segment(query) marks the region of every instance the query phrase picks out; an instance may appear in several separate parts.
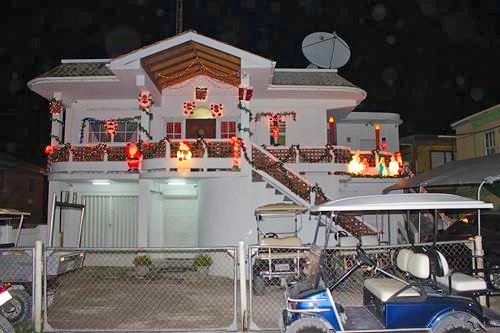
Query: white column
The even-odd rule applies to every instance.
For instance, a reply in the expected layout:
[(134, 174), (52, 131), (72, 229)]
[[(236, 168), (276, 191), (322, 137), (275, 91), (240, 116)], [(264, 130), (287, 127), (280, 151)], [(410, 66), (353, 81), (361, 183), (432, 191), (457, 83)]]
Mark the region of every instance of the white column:
[[(241, 110), (240, 119), (240, 124), (241, 128), (250, 128), (250, 116), (245, 110)], [(243, 141), (247, 149), (248, 154), (250, 159), (252, 158), (251, 153), (251, 149), (249, 144), (250, 140), (250, 133), (246, 131), (239, 132), (239, 134)], [(250, 165), (246, 162), (242, 150), (240, 158), (240, 167), (243, 172), (250, 172)], [(241, 77), (241, 84), (244, 86), (250, 87), (250, 74), (243, 74)], [(250, 101), (241, 101), (242, 106), (246, 108), (250, 109)]]
[(149, 228), (151, 204), (151, 194), (150, 190), (152, 187), (152, 181), (147, 179), (139, 179), (138, 202), (138, 247), (147, 247), (149, 242)]
[[(59, 144), (56, 139), (55, 137), (57, 137), (61, 140), (62, 140), (63, 134), (63, 127), (62, 123), (63, 119), (63, 115), (64, 109), (61, 113), (52, 115), (52, 118), (56, 120), (57, 121), (51, 121), (51, 145), (57, 145)], [(62, 93), (60, 92), (54, 92), (53, 97), (57, 100), (61, 101), (62, 99)]]

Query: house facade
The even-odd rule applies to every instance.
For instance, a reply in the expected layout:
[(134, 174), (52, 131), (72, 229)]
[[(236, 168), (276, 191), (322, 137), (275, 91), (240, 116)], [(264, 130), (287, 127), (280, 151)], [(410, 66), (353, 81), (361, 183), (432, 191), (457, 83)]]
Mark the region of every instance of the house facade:
[(411, 135), (400, 139), (400, 150), (404, 160), (409, 162), (411, 170), (413, 170), (417, 173), (423, 173), (452, 161), (455, 160), (456, 150), (455, 148), (456, 140), (455, 136), (449, 135)]
[[(256, 243), (255, 207), (284, 200), (308, 206), (343, 196), (378, 193), (396, 181), (396, 177), (379, 176), (380, 170), (388, 168), (392, 152), (399, 149), (398, 130), (401, 120), (397, 114), (352, 112), (366, 97), (366, 92), (339, 75), (336, 70), (318, 69), (278, 69), (275, 62), (191, 31), (158, 42), (113, 59), (63, 60), (60, 65), (30, 81), (29, 88), (50, 101), (49, 114), (52, 118), (52, 140), (45, 150), (49, 157), (49, 209), (55, 196), (64, 198), (67, 192), (76, 192), (87, 201), (82, 245), (97, 247), (184, 247), (234, 245), (240, 240)], [(55, 245), (75, 245), (79, 220), (73, 211), (61, 214), (63, 228), (55, 232)], [(349, 174), (348, 166), (355, 151), (365, 163), (364, 175)], [(305, 226), (300, 233), (305, 240), (312, 236), (312, 227)], [(371, 231), (362, 225), (359, 230), (347, 230), (353, 233)]]
[(500, 104), (469, 116), (451, 124), (451, 127), (455, 130), (456, 134), (457, 160), (486, 156), (496, 154), (500, 152)]

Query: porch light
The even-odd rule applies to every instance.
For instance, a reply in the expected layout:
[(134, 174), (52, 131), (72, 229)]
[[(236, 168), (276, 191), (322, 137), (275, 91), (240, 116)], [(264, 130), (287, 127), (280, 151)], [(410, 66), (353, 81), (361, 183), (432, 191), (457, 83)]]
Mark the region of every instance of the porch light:
[(183, 186), (187, 184), (185, 180), (181, 179), (172, 179), (167, 182), (167, 185), (172, 186)]
[(101, 180), (97, 179), (99, 180), (92, 180), (92, 184), (95, 185), (100, 186), (111, 185), (111, 184), (110, 180), (104, 179), (99, 179)]

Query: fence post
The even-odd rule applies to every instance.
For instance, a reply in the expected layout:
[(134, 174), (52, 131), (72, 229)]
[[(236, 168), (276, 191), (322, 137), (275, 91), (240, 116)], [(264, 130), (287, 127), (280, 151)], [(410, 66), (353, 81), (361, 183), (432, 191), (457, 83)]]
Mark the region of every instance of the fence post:
[(43, 244), (41, 240), (37, 240), (35, 244), (35, 271), (34, 278), (35, 276), (34, 285), (33, 295), (34, 309), (34, 326), (35, 332), (42, 332), (42, 283), (43, 261)]
[(244, 241), (239, 241), (238, 253), (239, 269), (240, 293), (240, 314), (241, 326), (244, 331), (247, 326), (247, 294), (246, 261), (245, 254), (246, 254)]

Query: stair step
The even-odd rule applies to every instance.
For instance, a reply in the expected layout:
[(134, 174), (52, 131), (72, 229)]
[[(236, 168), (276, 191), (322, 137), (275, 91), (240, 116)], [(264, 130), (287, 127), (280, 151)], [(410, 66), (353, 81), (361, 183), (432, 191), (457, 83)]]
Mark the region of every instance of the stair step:
[(281, 195), (284, 194), (277, 189), (275, 189), (275, 194), (277, 195)]
[(252, 171), (252, 182), (262, 182), (264, 181), (262, 176), (254, 171)]
[(267, 183), (266, 184), (266, 188), (274, 188), (271, 184)]
[(290, 197), (285, 196), (283, 200), (283, 201), (288, 202), (292, 202), (292, 199), (288, 198)]

